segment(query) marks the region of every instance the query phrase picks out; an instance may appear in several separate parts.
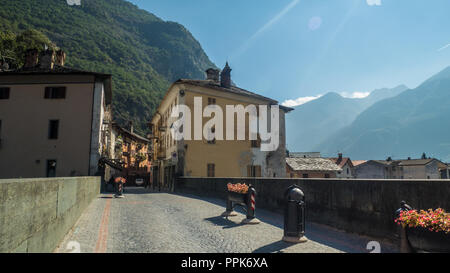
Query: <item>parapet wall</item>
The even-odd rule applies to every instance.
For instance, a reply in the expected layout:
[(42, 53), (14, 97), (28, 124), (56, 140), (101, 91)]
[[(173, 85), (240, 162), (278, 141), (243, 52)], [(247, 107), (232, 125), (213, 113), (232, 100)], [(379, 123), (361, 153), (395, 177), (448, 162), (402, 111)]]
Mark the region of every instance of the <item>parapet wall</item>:
[(395, 211), (400, 207), (400, 203), (403, 199), (414, 208), (424, 209), (440, 207), (450, 212), (450, 180), (367, 180), (345, 179), (309, 179), (249, 178), (205, 178), (183, 177), (177, 179), (175, 187), (176, 192), (223, 198), (225, 201), (226, 195), (226, 183), (234, 183), (243, 182), (254, 185), (257, 191), (256, 206), (262, 208), (282, 213), (285, 205), (284, 191), (292, 184), (298, 185), (304, 191), (306, 202), (306, 220), (324, 224), (350, 232), (391, 240), (395, 241), (396, 228), (394, 221)]
[(42, 252), (52, 252), (76, 222), (84, 210), (100, 192), (100, 177), (71, 177), (69, 178), (58, 178), (12, 179), (0, 180), (0, 252)]

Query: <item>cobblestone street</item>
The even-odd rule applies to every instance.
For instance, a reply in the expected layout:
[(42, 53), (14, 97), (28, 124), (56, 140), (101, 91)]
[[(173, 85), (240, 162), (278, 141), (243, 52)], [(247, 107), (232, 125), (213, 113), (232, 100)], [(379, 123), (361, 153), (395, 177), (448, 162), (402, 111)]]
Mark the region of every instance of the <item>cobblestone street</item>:
[[(225, 201), (211, 198), (201, 198), (196, 196), (154, 192), (149, 192), (142, 188), (125, 188), (125, 198), (119, 199), (113, 198), (113, 194), (103, 194), (93, 201), (61, 243), (55, 252), (70, 252), (74, 251), (71, 246), (79, 244), (79, 252), (138, 253), (257, 253), (285, 252), (302, 253), (369, 252), (366, 247), (370, 239), (338, 231), (325, 226), (307, 223), (306, 234), (309, 242), (298, 244), (291, 244), (281, 241), (283, 233), (283, 219), (281, 215), (258, 209), (255, 216), (262, 222), (256, 225), (241, 225), (240, 221), (245, 218), (242, 210), (237, 216), (226, 219), (220, 216), (225, 210)], [(396, 252), (394, 247), (381, 243), (381, 252)]]

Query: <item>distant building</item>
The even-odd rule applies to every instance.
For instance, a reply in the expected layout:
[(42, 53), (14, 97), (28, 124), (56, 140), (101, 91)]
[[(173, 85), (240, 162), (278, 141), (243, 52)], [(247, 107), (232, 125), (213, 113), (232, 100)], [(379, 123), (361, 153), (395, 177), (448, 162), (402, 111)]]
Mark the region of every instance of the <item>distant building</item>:
[(288, 178), (336, 178), (342, 172), (342, 168), (341, 168), (332, 161), (328, 159), (322, 158), (307, 158), (287, 157), (286, 160), (286, 172)]
[(338, 173), (337, 176), (339, 178), (353, 178), (354, 176), (354, 167), (352, 161), (347, 157), (343, 157), (343, 154), (339, 152), (338, 157), (334, 158), (327, 158), (330, 160), (340, 167), (342, 170), (342, 172)]
[(98, 161), (103, 156), (111, 156), (108, 147), (111, 143), (111, 75), (68, 68), (64, 66), (65, 52), (49, 50), (40, 53), (36, 50), (28, 50), (24, 67), (17, 70), (0, 72), (0, 178), (16, 178), (80, 176), (96, 175), (98, 171)]
[(403, 160), (394, 160), (390, 159), (386, 160), (370, 160), (355, 167), (355, 174), (356, 178), (393, 179), (439, 179), (444, 178), (443, 176), (448, 174), (448, 165), (434, 158), (422, 159), (409, 159)]
[(142, 178), (145, 184), (150, 183), (151, 165), (151, 154), (152, 156), (150, 140), (139, 135), (134, 132), (133, 124), (130, 121), (128, 130), (114, 123), (113, 126), (114, 160), (123, 167), (120, 173), (127, 179), (126, 186), (134, 185), (137, 178)]

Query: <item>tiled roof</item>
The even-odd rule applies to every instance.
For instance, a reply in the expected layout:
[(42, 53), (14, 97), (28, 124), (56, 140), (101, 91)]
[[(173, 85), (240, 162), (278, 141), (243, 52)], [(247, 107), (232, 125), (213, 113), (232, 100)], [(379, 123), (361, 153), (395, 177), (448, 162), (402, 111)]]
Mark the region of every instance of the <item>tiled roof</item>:
[[(180, 83), (189, 84), (193, 85), (207, 88), (211, 88), (219, 91), (235, 93), (236, 94), (268, 101), (270, 103), (277, 104), (279, 103), (275, 100), (269, 98), (249, 91), (235, 86), (231, 86), (230, 88), (225, 88), (220, 85), (220, 83), (215, 82), (211, 80), (200, 80), (184, 79), (180, 79), (175, 82), (176, 83)], [(283, 106), (282, 108), (289, 111), (294, 109), (287, 107)]]
[(342, 171), (342, 169), (330, 160), (329, 159), (321, 158), (296, 158), (288, 157), (290, 158), (286, 158), (286, 162), (290, 168), (291, 168), (295, 171)]
[(402, 166), (415, 165), (425, 165), (429, 163), (435, 159), (411, 159), (409, 160), (395, 160), (398, 161), (398, 165)]
[(142, 141), (147, 143), (151, 141), (150, 140), (139, 135), (135, 133), (125, 129), (125, 128), (120, 127), (118, 124), (114, 123), (113, 124), (113, 128), (124, 133), (138, 141)]
[(15, 70), (8, 71), (4, 71), (0, 72), (0, 75), (19, 75), (40, 74), (86, 74), (107, 77), (111, 77), (111, 75), (109, 74), (105, 74), (101, 73), (82, 70), (66, 67), (64, 66), (54, 65), (52, 69), (48, 68), (42, 68), (38, 66), (30, 68), (22, 68)]
[(327, 158), (330, 160), (340, 167), (342, 168), (342, 167), (348, 163), (353, 165), (351, 160), (349, 159), (351, 158), (346, 157), (342, 157), (340, 162), (339, 163), (339, 158)]
[(358, 166), (359, 165), (367, 162), (367, 160), (352, 160), (352, 163), (354, 167)]

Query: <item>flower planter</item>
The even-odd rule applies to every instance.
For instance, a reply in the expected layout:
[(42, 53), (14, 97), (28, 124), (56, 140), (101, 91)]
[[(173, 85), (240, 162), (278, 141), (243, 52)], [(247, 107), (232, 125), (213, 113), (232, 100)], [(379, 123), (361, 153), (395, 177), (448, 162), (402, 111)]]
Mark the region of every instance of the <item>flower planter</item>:
[(246, 193), (241, 193), (236, 191), (230, 190), (230, 187), (228, 187), (227, 194), (227, 200), (226, 211), (221, 215), (226, 217), (238, 215), (233, 211), (234, 205), (240, 205), (245, 207), (246, 213), (246, 219), (242, 220), (244, 224), (257, 224), (261, 222), (255, 218), (255, 200), (256, 192), (254, 187), (250, 185), (248, 188)]
[(235, 203), (246, 206), (247, 204), (247, 193), (239, 193), (231, 191), (228, 191), (228, 200), (234, 203)]
[(412, 248), (416, 251), (420, 252), (424, 251), (425, 252), (450, 253), (450, 233), (447, 234), (443, 232), (434, 232), (424, 228), (420, 227), (414, 228), (407, 228), (406, 232), (408, 240)]

